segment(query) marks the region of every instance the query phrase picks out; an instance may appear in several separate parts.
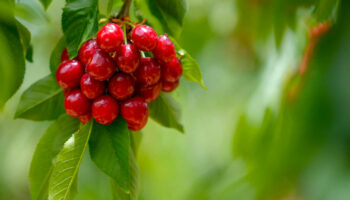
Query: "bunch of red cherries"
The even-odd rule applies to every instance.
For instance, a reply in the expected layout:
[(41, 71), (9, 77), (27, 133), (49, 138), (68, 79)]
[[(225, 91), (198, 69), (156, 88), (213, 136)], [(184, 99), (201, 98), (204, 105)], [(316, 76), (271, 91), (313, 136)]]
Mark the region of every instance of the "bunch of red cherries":
[[(160, 95), (161, 91), (170, 92), (174, 90), (179, 84), (179, 80), (183, 70), (180, 62), (176, 55), (175, 46), (166, 34), (158, 36), (152, 27), (145, 25), (139, 25), (132, 27), (131, 25), (123, 24), (107, 23), (98, 33), (96, 39), (91, 39), (84, 43), (79, 50), (78, 57), (70, 60), (66, 49), (62, 52), (61, 61), (56, 73), (56, 78), (58, 83), (64, 90), (65, 97), (64, 106), (67, 114), (80, 120), (84, 124), (91, 120), (92, 116), (99, 123), (105, 125), (111, 124), (118, 116), (120, 112), (127, 123), (130, 130), (138, 131), (146, 125), (148, 118), (148, 103), (153, 101)], [(149, 55), (153, 55), (153, 57), (145, 57), (145, 51)], [(123, 31), (121, 26), (126, 26)]]

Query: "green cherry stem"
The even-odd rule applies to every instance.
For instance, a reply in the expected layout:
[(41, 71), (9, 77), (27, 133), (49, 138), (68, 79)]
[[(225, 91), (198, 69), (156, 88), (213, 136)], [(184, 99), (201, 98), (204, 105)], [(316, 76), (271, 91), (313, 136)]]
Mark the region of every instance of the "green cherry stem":
[(144, 58), (146, 57), (144, 52), (143, 51), (139, 51), (141, 52), (141, 57)]
[(126, 24), (123, 24), (124, 40), (124, 44), (127, 44), (127, 37), (126, 28)]

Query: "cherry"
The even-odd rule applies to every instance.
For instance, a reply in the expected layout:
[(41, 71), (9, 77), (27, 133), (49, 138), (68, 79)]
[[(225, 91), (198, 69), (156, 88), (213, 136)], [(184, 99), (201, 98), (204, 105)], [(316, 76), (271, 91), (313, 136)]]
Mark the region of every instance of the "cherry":
[(92, 114), (95, 120), (99, 123), (105, 125), (111, 124), (118, 116), (119, 112), (119, 106), (116, 100), (112, 98), (112, 97), (108, 95), (104, 95), (94, 100), (92, 106)]
[(85, 67), (91, 59), (95, 53), (96, 50), (99, 49), (99, 48), (95, 39), (91, 39), (87, 41), (80, 47), (78, 55), (79, 60)]
[(73, 117), (79, 117), (87, 114), (90, 113), (91, 109), (91, 103), (83, 94), (80, 90), (75, 90), (71, 92), (65, 97), (64, 104), (64, 106), (67, 114)]
[(119, 70), (125, 73), (131, 73), (135, 71), (139, 65), (140, 61), (140, 52), (136, 49), (134, 45), (128, 44), (123, 44), (118, 50), (116, 55), (114, 58), (118, 65)]
[(149, 26), (145, 25), (137, 25), (133, 30), (131, 37), (133, 41), (135, 46), (139, 49), (143, 51), (151, 51), (156, 47), (157, 41), (157, 34), (154, 30), (154, 29)]
[(108, 79), (113, 75), (116, 70), (116, 65), (111, 56), (107, 53), (101, 50), (96, 50), (96, 51), (92, 58), (88, 64), (87, 67), (87, 71), (91, 77), (99, 81), (103, 81)]
[(85, 124), (91, 120), (92, 116), (92, 114), (90, 113), (86, 115), (84, 115), (79, 117), (80, 122), (83, 124)]
[(159, 82), (153, 85), (149, 86), (150, 85), (139, 84), (138, 86), (137, 93), (140, 97), (144, 98), (144, 100), (148, 103), (153, 101), (159, 96), (162, 89), (162, 84), (160, 80)]
[(117, 50), (121, 44), (122, 44), (124, 39), (124, 35), (122, 30), (119, 25), (113, 23), (109, 23), (104, 26), (101, 29), (97, 34), (97, 42), (99, 47), (105, 51), (110, 53), (111, 52), (117, 51)]
[(111, 79), (109, 82), (109, 86), (108, 86), (110, 94), (118, 100), (124, 100), (130, 97), (131, 97), (135, 90), (135, 85), (133, 77), (132, 77), (129, 75), (120, 73), (116, 73)]
[(137, 124), (129, 122), (126, 124), (128, 124), (128, 128), (133, 131), (138, 131), (142, 129), (147, 123), (148, 119), (148, 118), (149, 117), (145, 118), (145, 120), (140, 123)]
[(178, 87), (179, 83), (179, 80), (178, 80), (174, 82), (170, 82), (163, 80), (162, 83), (162, 91), (167, 92), (171, 92)]
[(162, 66), (162, 79), (169, 82), (174, 82), (178, 80), (181, 77), (183, 70), (180, 62), (175, 56), (172, 61), (163, 65)]
[(69, 57), (67, 49), (66, 48), (62, 51), (61, 56), (61, 62), (66, 61), (64, 60), (69, 60)]
[(175, 47), (171, 40), (169, 39), (167, 34), (165, 34), (163, 35), (158, 37), (157, 44), (155, 48), (152, 52), (155, 58), (161, 62), (166, 63), (172, 61), (173, 58), (176, 57)]
[(161, 74), (161, 68), (160, 66), (154, 58), (148, 57), (144, 57), (146, 58), (141, 58), (141, 62), (139, 67), (138, 68), (135, 73), (135, 76), (137, 80), (138, 81), (145, 84), (150, 85), (157, 83), (160, 78)]
[(56, 73), (56, 79), (59, 85), (64, 89), (69, 88), (73, 89), (79, 87), (80, 79), (84, 72), (84, 70), (82, 66), (77, 60), (73, 59), (74, 60), (67, 60), (62, 62), (59, 66)]
[(121, 113), (124, 119), (129, 123), (135, 124), (139, 124), (145, 121), (148, 116), (148, 108), (147, 104), (142, 97), (134, 97), (123, 102), (121, 106)]
[(94, 99), (100, 96), (105, 92), (106, 86), (106, 82), (98, 81), (92, 78), (91, 77), (88, 73), (85, 73), (82, 77), (80, 83), (80, 87), (83, 94), (89, 99)]

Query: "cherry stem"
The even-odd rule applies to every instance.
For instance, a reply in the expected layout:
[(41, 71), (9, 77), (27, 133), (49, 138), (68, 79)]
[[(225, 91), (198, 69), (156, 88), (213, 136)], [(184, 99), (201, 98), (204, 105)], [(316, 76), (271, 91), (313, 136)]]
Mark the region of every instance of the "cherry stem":
[(126, 24), (123, 24), (124, 40), (124, 44), (127, 44), (127, 37), (126, 28)]
[(124, 2), (124, 3), (120, 11), (116, 16), (116, 18), (121, 19), (123, 17), (129, 17), (129, 12), (132, 0), (123, 0)]
[(141, 57), (144, 58), (146, 57), (144, 52), (143, 51), (139, 51), (141, 52)]
[(133, 23), (126, 21), (122, 22), (124, 23), (131, 26), (133, 28), (135, 28), (135, 25)]

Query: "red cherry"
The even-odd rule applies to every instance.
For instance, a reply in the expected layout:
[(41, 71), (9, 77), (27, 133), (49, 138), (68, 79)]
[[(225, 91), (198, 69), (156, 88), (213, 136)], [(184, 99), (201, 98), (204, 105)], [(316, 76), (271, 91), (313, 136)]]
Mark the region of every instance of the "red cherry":
[(124, 38), (124, 35), (122, 30), (119, 25), (113, 23), (109, 23), (104, 26), (101, 29), (97, 34), (97, 42), (99, 47), (105, 51), (110, 53), (111, 52), (117, 51), (117, 50), (123, 42)]
[(68, 89), (64, 89), (63, 94), (64, 92), (64, 96), (66, 96), (71, 92), (76, 89), (66, 88)]
[(129, 129), (133, 131), (138, 131), (142, 129), (147, 123), (148, 119), (148, 118), (149, 117), (145, 118), (145, 120), (140, 123), (136, 124), (135, 123), (127, 122), (128, 126), (128, 130)]
[(95, 53), (96, 50), (99, 49), (99, 48), (95, 39), (91, 39), (87, 41), (80, 47), (80, 48), (78, 56), (80, 62), (85, 66), (86, 66), (91, 59)]
[(172, 61), (168, 63), (163, 64), (162, 67), (162, 75), (161, 75), (163, 80), (170, 82), (174, 82), (178, 80), (181, 76), (183, 71), (181, 64), (179, 61), (175, 56)]
[(105, 125), (111, 124), (118, 116), (119, 112), (119, 106), (116, 100), (112, 98), (112, 97), (108, 95), (104, 95), (94, 100), (92, 106), (92, 114), (95, 120), (99, 123)]
[(162, 83), (162, 91), (167, 92), (171, 92), (178, 87), (179, 83), (179, 80), (178, 80), (174, 82), (170, 82), (163, 80)]
[(94, 99), (100, 96), (105, 92), (106, 86), (106, 82), (98, 81), (92, 78), (91, 77), (88, 73), (85, 73), (82, 77), (80, 83), (81, 90), (84, 95), (89, 99)]
[(147, 103), (154, 101), (160, 94), (160, 93), (162, 89), (162, 84), (160, 80), (159, 82), (155, 84), (150, 86), (142, 84), (139, 84), (138, 86), (137, 93), (140, 97), (144, 98)]
[(69, 57), (67, 49), (66, 48), (62, 51), (61, 56), (61, 62), (66, 61), (64, 60), (69, 60)]
[(130, 97), (131, 97), (135, 90), (135, 85), (134, 80), (130, 75), (119, 73), (118, 73), (114, 75), (109, 82), (109, 86), (108, 87), (110, 94), (118, 100), (124, 100)]
[(73, 89), (79, 87), (80, 79), (84, 72), (84, 70), (82, 66), (78, 61), (73, 59), (74, 60), (67, 60), (62, 62), (59, 66), (56, 73), (56, 79), (59, 85), (64, 89), (69, 88)]
[(137, 80), (138, 81), (145, 84), (150, 85), (157, 83), (160, 78), (161, 72), (161, 68), (159, 64), (154, 58), (148, 57), (144, 57), (146, 58), (141, 58), (141, 62), (139, 67), (138, 68), (135, 73), (135, 76)]
[(134, 97), (122, 103), (121, 108), (121, 113), (123, 117), (128, 123), (139, 124), (142, 122), (144, 122), (148, 116), (148, 108), (147, 104), (142, 97)]
[(87, 114), (90, 113), (91, 109), (91, 103), (83, 94), (80, 90), (75, 90), (71, 92), (65, 97), (64, 105), (67, 114), (73, 117), (79, 117)]
[(165, 34), (163, 35), (158, 37), (158, 40), (156, 48), (152, 51), (153, 54), (155, 58), (161, 62), (166, 63), (172, 61), (173, 58), (176, 57), (175, 47), (171, 40), (169, 39), (167, 34)]
[(117, 63), (119, 70), (125, 73), (131, 73), (135, 71), (139, 65), (140, 61), (140, 52), (133, 46), (135, 45), (127, 44), (123, 44), (118, 50), (116, 55), (114, 58)]
[(145, 25), (137, 25), (133, 30), (132, 35), (131, 37), (133, 41), (135, 46), (139, 49), (143, 51), (151, 51), (156, 47), (157, 41), (157, 34), (154, 30), (154, 29), (149, 26)]
[(83, 124), (85, 124), (91, 120), (92, 116), (92, 114), (90, 113), (86, 115), (84, 115), (79, 117), (80, 122)]
[(113, 75), (116, 70), (116, 65), (111, 56), (107, 53), (101, 50), (96, 50), (96, 51), (92, 58), (88, 64), (87, 67), (87, 71), (91, 77), (99, 81), (103, 81), (108, 79)]

